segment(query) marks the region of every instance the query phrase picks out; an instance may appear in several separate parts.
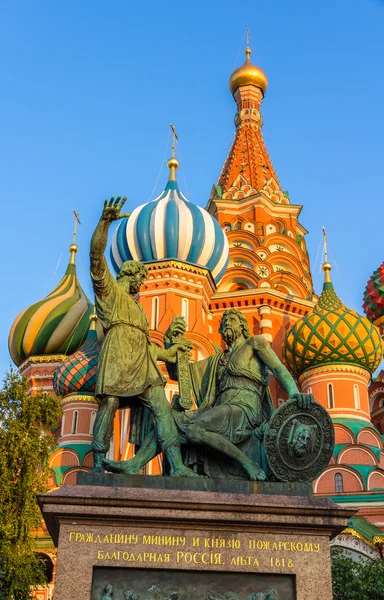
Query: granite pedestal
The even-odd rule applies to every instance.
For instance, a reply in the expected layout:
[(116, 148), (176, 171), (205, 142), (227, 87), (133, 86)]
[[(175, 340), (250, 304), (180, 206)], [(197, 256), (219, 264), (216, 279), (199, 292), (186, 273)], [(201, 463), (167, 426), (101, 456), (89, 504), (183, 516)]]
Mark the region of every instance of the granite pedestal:
[(122, 476), (82, 474), (78, 485), (65, 485), (55, 491), (39, 496), (39, 501), (47, 527), (58, 549), (55, 600), (100, 600), (104, 597), (119, 600), (134, 598), (159, 600), (219, 599), (258, 600), (260, 592), (275, 589), (279, 600), (332, 600), (329, 539), (346, 527), (351, 511), (339, 507), (330, 500), (313, 498), (310, 486), (236, 481), (191, 480), (160, 477)]

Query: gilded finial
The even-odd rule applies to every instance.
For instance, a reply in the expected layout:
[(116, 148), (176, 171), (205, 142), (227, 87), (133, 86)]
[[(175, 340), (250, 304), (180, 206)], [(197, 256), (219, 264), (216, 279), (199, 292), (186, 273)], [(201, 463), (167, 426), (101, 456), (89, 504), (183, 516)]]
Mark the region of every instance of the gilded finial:
[(172, 155), (168, 162), (168, 167), (170, 171), (169, 176), (169, 181), (176, 181), (176, 169), (178, 168), (179, 164), (179, 163), (175, 156), (176, 152), (176, 142), (178, 141), (178, 137), (175, 126), (171, 124), (170, 123), (170, 127), (172, 132)]
[(250, 40), (248, 25), (246, 25), (246, 45), (245, 54), (246, 58), (244, 64), (233, 72), (230, 78), (229, 86), (233, 95), (239, 87), (250, 85), (260, 88), (264, 96), (268, 86), (268, 80), (266, 75), (262, 69), (252, 64), (250, 56), (251, 55)]
[(324, 284), (328, 283), (332, 285), (332, 282), (330, 272), (332, 268), (332, 266), (328, 260), (327, 239), (327, 237), (325, 227), (322, 227), (323, 235), (323, 246), (324, 262), (322, 266), (322, 270), (324, 271)]
[(246, 23), (246, 47), (245, 51), (246, 57), (246, 62), (249, 63), (250, 63), (250, 57), (251, 53), (250, 44), (250, 37), (248, 25)]
[(76, 243), (77, 231), (77, 225), (81, 225), (79, 218), (78, 212), (74, 210), (73, 211), (75, 218), (74, 227), (73, 238), (73, 242), (70, 247), (69, 250), (71, 254), (70, 260), (70, 264), (74, 264), (75, 262), (75, 255), (78, 250), (78, 247)]
[(96, 329), (96, 325), (98, 318), (97, 314), (96, 313), (96, 309), (95, 305), (94, 305), (92, 314), (90, 315), (89, 319), (91, 323), (90, 325), (90, 329), (91, 331), (95, 331)]

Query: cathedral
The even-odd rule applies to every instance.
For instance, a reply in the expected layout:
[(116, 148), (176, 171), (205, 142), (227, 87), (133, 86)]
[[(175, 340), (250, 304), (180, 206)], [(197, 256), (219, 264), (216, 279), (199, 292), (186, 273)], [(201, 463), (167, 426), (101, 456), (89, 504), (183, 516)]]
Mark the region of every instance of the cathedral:
[[(226, 308), (237, 308), (246, 317), (251, 335), (263, 335), (294, 376), (301, 391), (313, 394), (317, 402), (327, 409), (334, 423), (335, 435), (334, 454), (327, 468), (313, 484), (314, 493), (360, 510), (347, 529), (332, 542), (366, 558), (381, 558), (384, 545), (384, 372), (373, 378), (383, 358), (384, 314), (384, 263), (371, 275), (364, 293), (364, 316), (345, 306), (334, 287), (325, 244), (323, 289), (318, 297), (313, 290), (310, 262), (305, 239), (307, 232), (300, 220), (301, 209), (282, 187), (263, 139), (261, 107), (269, 83), (266, 74), (251, 62), (251, 50), (246, 48), (244, 64), (232, 73), (228, 84), (236, 104), (234, 140), (204, 209), (190, 202), (180, 188), (177, 179), (178, 162), (174, 136), (173, 152), (168, 164), (169, 173), (163, 192), (155, 199), (134, 209), (130, 217), (122, 219), (115, 230), (109, 252), (111, 269), (117, 274), (123, 261), (133, 259), (146, 263), (148, 276), (139, 293), (139, 299), (148, 319), (152, 341), (163, 347), (163, 336), (175, 316), (183, 315), (187, 326), (186, 338), (192, 343), (192, 359), (199, 360), (221, 351), (223, 342), (219, 333), (219, 322)], [(94, 396), (98, 355), (103, 334), (93, 307), (93, 301), (86, 296), (76, 275), (76, 255), (78, 248), (75, 242), (69, 248), (68, 268), (57, 287), (43, 299), (28, 307), (15, 319), (9, 335), (9, 351), (21, 374), (29, 379), (31, 395), (38, 389), (61, 396), (63, 415), (55, 433), (57, 448), (50, 459), (52, 489), (63, 484), (75, 484), (78, 472), (91, 470), (93, 465), (91, 442), (98, 404)], [(108, 459), (125, 461), (134, 456), (138, 444), (130, 422), (130, 410), (117, 411)], [(51, 561), (52, 583), (35, 594), (39, 600), (51, 598), (54, 578), (55, 550), (46, 532), (41, 530), (36, 549)], [(270, 386), (275, 408), (284, 403), (288, 398), (271, 376)], [(146, 468), (146, 474), (162, 474), (162, 458), (158, 455)], [(178, 391), (177, 384), (170, 380), (165, 388), (169, 403)]]

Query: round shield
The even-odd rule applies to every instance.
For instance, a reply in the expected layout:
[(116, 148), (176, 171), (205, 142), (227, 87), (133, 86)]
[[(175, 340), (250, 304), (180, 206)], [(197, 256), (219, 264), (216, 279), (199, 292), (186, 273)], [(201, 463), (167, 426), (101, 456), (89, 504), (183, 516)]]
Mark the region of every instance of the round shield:
[(287, 482), (310, 482), (317, 478), (327, 466), (332, 456), (334, 445), (334, 429), (332, 421), (327, 411), (319, 404), (315, 402), (308, 408), (299, 408), (296, 400), (291, 399), (278, 408), (269, 422), (265, 435), (265, 452), (268, 465), (272, 474), (278, 481)]

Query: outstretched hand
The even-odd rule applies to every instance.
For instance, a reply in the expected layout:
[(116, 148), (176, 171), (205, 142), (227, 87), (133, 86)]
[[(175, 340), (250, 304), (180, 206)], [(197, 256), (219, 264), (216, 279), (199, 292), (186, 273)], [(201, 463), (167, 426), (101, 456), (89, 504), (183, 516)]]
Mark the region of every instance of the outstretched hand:
[(315, 402), (314, 398), (312, 394), (306, 394), (297, 392), (297, 393), (292, 394), (291, 398), (297, 400), (299, 410), (300, 409), (309, 409), (314, 402)]
[(113, 196), (109, 201), (105, 200), (102, 214), (101, 219), (111, 222), (125, 217), (129, 217), (131, 213), (125, 213), (121, 214), (120, 210), (121, 211), (128, 197), (121, 198), (120, 196), (115, 199)]

